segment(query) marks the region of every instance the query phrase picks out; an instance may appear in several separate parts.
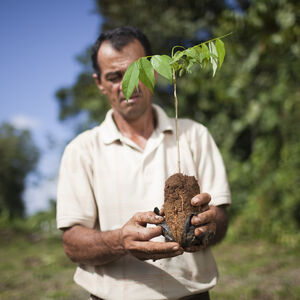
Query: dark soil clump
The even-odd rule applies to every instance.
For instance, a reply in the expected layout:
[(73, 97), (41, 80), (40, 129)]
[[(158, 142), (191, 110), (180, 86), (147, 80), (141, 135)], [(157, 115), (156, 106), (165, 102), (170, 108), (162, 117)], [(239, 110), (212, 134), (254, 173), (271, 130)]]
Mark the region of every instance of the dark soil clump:
[(191, 205), (191, 199), (196, 195), (200, 193), (200, 189), (197, 181), (194, 176), (188, 176), (181, 173), (176, 173), (168, 178), (165, 183), (164, 196), (164, 210), (166, 222), (171, 230), (173, 236), (178, 243), (181, 244), (182, 234), (184, 225), (188, 217), (192, 214), (196, 214), (200, 212), (201, 208), (197, 207)]

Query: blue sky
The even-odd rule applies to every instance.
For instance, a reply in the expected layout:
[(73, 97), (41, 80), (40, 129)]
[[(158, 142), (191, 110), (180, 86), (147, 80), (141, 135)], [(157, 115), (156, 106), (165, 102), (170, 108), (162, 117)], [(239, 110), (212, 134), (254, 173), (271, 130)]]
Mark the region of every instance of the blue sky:
[[(59, 122), (58, 117), (58, 107), (55, 97), (55, 91), (61, 87), (71, 85), (80, 71), (80, 65), (76, 62), (75, 57), (83, 52), (86, 47), (92, 44), (98, 36), (101, 22), (100, 16), (93, 13), (94, 5), (94, 0), (54, 0), (50, 1), (30, 0), (23, 1), (9, 0), (0, 0), (0, 34), (1, 38), (0, 57), (0, 123), (7, 121), (20, 128), (28, 128), (32, 131), (35, 142), (42, 152), (42, 156), (37, 170), (44, 176), (38, 185), (29, 184), (24, 195), (26, 203), (27, 213), (31, 214), (37, 211), (46, 209), (48, 205), (48, 198), (55, 197), (56, 185), (56, 180), (61, 153), (66, 140), (73, 136), (73, 129), (66, 124)], [(55, 147), (50, 147), (48, 136), (55, 139)], [(35, 178), (31, 176), (30, 182)]]

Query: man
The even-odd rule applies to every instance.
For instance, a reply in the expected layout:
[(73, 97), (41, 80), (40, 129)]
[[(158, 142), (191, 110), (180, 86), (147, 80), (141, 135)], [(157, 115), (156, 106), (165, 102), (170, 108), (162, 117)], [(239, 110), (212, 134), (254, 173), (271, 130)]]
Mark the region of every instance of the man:
[[(83, 133), (76, 138), (67, 146), (62, 159), (59, 178), (57, 212), (58, 228), (63, 229), (63, 244), (66, 254), (79, 265), (73, 279), (91, 294), (91, 299), (149, 299), (209, 299), (208, 290), (216, 284), (217, 276), (217, 269), (209, 247), (192, 247), (184, 251), (176, 242), (165, 242), (160, 226), (155, 226), (162, 222), (164, 218), (153, 213), (153, 207), (162, 207), (163, 203), (164, 182), (171, 175), (177, 172), (177, 159), (174, 120), (169, 119), (161, 108), (152, 104), (152, 95), (149, 89), (140, 82), (130, 99), (126, 102), (122, 89), (122, 78), (129, 65), (139, 58), (151, 54), (150, 46), (146, 37), (137, 29), (130, 27), (119, 27), (114, 30), (103, 33), (96, 42), (92, 56), (95, 72), (93, 76), (100, 91), (107, 96), (112, 108), (101, 125)], [(191, 199), (192, 205), (203, 207), (205, 211), (192, 218), (192, 224), (196, 226), (195, 235), (200, 236), (206, 232), (210, 226), (216, 227), (216, 233), (209, 245), (215, 244), (224, 237), (227, 226), (226, 205), (230, 204), (230, 195), (222, 159), (213, 140), (205, 127), (190, 120), (179, 120), (182, 166), (182, 172), (197, 178), (203, 192)]]

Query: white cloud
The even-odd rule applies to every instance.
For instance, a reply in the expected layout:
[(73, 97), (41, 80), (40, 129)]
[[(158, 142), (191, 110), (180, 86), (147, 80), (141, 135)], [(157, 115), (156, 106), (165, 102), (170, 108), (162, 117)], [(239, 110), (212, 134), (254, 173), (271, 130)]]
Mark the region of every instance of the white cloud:
[(31, 130), (36, 128), (39, 126), (39, 122), (38, 120), (28, 116), (26, 115), (18, 114), (13, 116), (12, 116), (9, 121), (12, 125), (18, 129), (29, 129)]

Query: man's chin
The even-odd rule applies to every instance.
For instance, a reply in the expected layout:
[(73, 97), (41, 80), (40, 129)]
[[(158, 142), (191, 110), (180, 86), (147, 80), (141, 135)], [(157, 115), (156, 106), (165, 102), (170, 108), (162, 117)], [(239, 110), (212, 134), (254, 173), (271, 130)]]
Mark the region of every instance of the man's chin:
[(123, 118), (127, 120), (128, 121), (134, 121), (140, 118), (145, 114), (146, 110), (145, 108), (141, 107), (134, 101), (132, 102), (128, 102), (128, 104), (126, 104), (126, 108), (123, 110), (122, 114)]

